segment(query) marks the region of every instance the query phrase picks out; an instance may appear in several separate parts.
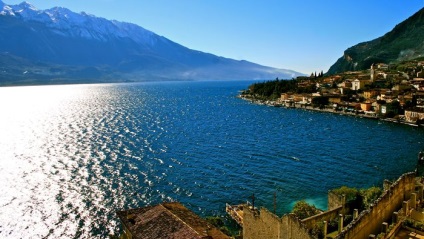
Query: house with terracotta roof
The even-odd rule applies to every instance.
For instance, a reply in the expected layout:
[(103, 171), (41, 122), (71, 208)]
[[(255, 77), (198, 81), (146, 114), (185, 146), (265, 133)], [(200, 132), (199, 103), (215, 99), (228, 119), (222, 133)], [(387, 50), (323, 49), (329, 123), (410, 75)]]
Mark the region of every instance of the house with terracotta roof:
[(226, 235), (218, 229), (179, 203), (175, 202), (164, 203), (154, 206), (118, 211), (117, 214), (123, 225), (124, 231), (120, 238), (125, 239), (148, 239), (171, 238), (209, 239), (230, 239), (230, 237)]

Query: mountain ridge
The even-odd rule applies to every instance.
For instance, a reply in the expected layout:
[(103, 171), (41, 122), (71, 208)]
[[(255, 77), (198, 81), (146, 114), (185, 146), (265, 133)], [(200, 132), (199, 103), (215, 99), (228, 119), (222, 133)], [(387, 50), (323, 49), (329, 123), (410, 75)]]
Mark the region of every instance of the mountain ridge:
[(410, 17), (398, 24), (390, 31), (382, 36), (370, 41), (360, 43), (345, 50), (343, 56), (338, 59), (328, 70), (327, 74), (335, 74), (347, 71), (351, 71), (368, 69), (374, 63), (394, 63), (406, 60), (410, 60), (424, 56), (424, 7)]
[[(290, 70), (272, 68), (245, 61), (239, 61), (187, 48), (164, 37), (158, 35), (135, 24), (106, 19), (85, 13), (75, 13), (66, 8), (56, 7), (45, 10), (39, 10), (27, 2), (16, 5), (7, 5), (0, 1), (0, 57), (3, 70), (0, 69), (0, 84), (6, 84), (11, 83), (10, 74), (3, 74), (7, 69), (8, 61), (14, 61), (22, 59), (36, 63), (42, 63), (43, 67), (38, 64), (31, 64), (31, 69), (21, 69), (33, 73), (34, 82), (39, 78), (60, 78), (72, 80), (73, 76), (72, 72), (75, 68), (96, 70), (101, 81), (113, 75), (128, 81), (139, 81), (156, 79), (211, 80), (265, 79), (283, 78), (288, 79), (304, 74)], [(49, 68), (61, 68), (63, 71), (51, 73)], [(19, 79), (26, 77), (20, 75), (15, 75)]]

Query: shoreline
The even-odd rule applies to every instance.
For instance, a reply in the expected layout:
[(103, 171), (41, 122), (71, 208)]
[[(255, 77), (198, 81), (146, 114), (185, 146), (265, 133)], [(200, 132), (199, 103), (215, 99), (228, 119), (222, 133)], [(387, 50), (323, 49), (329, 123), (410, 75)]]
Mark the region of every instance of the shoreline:
[(314, 106), (307, 105), (301, 106), (303, 105), (299, 103), (295, 103), (290, 106), (283, 105), (285, 103), (280, 103), (276, 101), (268, 100), (255, 99), (248, 97), (244, 96), (240, 94), (236, 97), (248, 101), (253, 104), (269, 106), (270, 107), (279, 107), (289, 109), (297, 109), (311, 111), (326, 113), (330, 113), (340, 115), (357, 117), (358, 118), (364, 118), (373, 120), (377, 120), (397, 124), (406, 125), (412, 127), (420, 128), (424, 126), (423, 124), (418, 125), (416, 124), (405, 122), (404, 120), (400, 120), (392, 118), (382, 118), (377, 116), (367, 115), (362, 113), (354, 112), (337, 111), (332, 108), (323, 108), (323, 109), (312, 107)]

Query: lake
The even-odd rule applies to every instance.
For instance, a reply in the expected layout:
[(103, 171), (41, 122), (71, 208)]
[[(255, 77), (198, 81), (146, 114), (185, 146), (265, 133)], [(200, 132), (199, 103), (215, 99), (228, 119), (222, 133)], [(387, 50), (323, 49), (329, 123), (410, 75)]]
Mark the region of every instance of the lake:
[(289, 212), (295, 201), (304, 199), (325, 210), (327, 190), (345, 185), (362, 188), (372, 186), (381, 186), (384, 179), (396, 179), (402, 174), (415, 168), (418, 152), (423, 149), (424, 129), (366, 119), (295, 109), (289, 109), (255, 105), (236, 97), (239, 90), (246, 89), (251, 81), (205, 82), (172, 82), (119, 84), (0, 87), (0, 238), (82, 238), (105, 237), (109, 234), (118, 233), (120, 225), (115, 213), (119, 210), (157, 204), (166, 201), (179, 201), (199, 215), (225, 215), (225, 203), (235, 204), (245, 202), (254, 193), (256, 198), (255, 205), (273, 209), (273, 197), (276, 192), (278, 216)]

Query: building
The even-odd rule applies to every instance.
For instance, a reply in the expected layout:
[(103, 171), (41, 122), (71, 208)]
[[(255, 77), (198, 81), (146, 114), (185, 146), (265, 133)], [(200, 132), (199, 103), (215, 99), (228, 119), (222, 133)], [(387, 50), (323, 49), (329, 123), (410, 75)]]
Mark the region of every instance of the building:
[(366, 111), (371, 111), (372, 107), (372, 103), (370, 102), (363, 102), (365, 103), (361, 103), (361, 110)]
[(116, 212), (123, 225), (124, 231), (120, 238), (125, 239), (148, 239), (171, 238), (209, 239), (229, 239), (230, 237), (226, 235), (206, 221), (189, 210), (181, 204), (176, 202), (164, 203), (158, 205)]
[(363, 93), (365, 99), (375, 98), (380, 92), (379, 90), (368, 90), (364, 91), (364, 95)]
[(387, 102), (388, 103), (392, 102), (392, 101), (397, 99), (398, 97), (398, 92), (389, 90), (381, 92), (380, 91), (380, 96), (377, 97), (377, 100), (383, 100)]
[(422, 123), (420, 122), (424, 123), (424, 108), (420, 108), (416, 107), (412, 109), (409, 109), (405, 110), (405, 120), (407, 123), (411, 123), (415, 124)]
[(352, 84), (350, 80), (346, 80), (341, 83), (337, 85), (339, 86), (337, 87), (342, 88), (352, 88)]
[(285, 101), (291, 99), (293, 94), (286, 93), (282, 93), (280, 97), (281, 102), (282, 101)]
[[(354, 208), (349, 208), (345, 195), (338, 195), (330, 191), (328, 194), (328, 210), (319, 214), (300, 220), (292, 214), (287, 214), (280, 217), (263, 208), (259, 210), (252, 210), (248, 207), (244, 207), (243, 211), (244, 215), (243, 222), (243, 239), (269, 238), (280, 239), (313, 239), (318, 237), (312, 232), (321, 231), (322, 238), (349, 239), (380, 238), (395, 238), (393, 237), (381, 237), (390, 233), (394, 236), (401, 226), (404, 218), (409, 217), (415, 220), (423, 218), (424, 214), (418, 207), (418, 203), (423, 201), (423, 190), (424, 186), (416, 180), (416, 172), (411, 172), (402, 175), (394, 182), (385, 181), (383, 185), (384, 191), (380, 197), (373, 203), (371, 207), (365, 210)], [(343, 219), (348, 216), (354, 219), (345, 226)], [(331, 228), (329, 222), (337, 222), (337, 228)]]
[(390, 66), (384, 63), (378, 63), (377, 66), (378, 69), (384, 70), (388, 70), (389, 67)]
[(424, 76), (424, 71), (420, 71), (416, 73), (416, 77), (419, 78), (423, 78)]
[(408, 91), (412, 89), (412, 86), (408, 84), (397, 84), (393, 86), (391, 90), (394, 91)]
[(412, 86), (418, 90), (424, 90), (424, 78), (414, 78), (414, 79), (410, 81), (411, 86)]
[(364, 80), (354, 79), (356, 80), (352, 81), (352, 85), (351, 89), (354, 90), (358, 90), (362, 88), (364, 88), (365, 84), (369, 82)]
[(372, 64), (370, 70), (370, 79), (372, 83), (376, 78), (376, 73), (374, 64)]
[(341, 96), (339, 95), (331, 94), (327, 94), (329, 95), (324, 95), (329, 98), (329, 103), (334, 104), (342, 103), (341, 102)]

